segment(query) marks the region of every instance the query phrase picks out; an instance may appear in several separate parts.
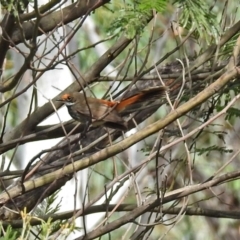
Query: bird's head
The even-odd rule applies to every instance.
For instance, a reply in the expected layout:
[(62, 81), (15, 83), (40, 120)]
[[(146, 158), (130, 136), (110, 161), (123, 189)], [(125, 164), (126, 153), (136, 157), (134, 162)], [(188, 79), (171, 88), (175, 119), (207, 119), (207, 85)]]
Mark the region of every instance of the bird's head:
[(76, 100), (73, 94), (67, 93), (65, 94), (63, 94), (60, 98), (60, 99), (55, 100), (58, 101), (62, 102), (67, 106), (71, 106), (75, 104), (76, 102)]

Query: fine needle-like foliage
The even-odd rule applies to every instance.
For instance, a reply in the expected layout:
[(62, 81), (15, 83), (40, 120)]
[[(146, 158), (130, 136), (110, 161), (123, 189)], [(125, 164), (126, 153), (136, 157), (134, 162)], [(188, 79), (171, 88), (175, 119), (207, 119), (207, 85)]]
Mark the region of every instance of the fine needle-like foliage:
[[(0, 207), (0, 239), (132, 239), (239, 239), (239, 178), (240, 112), (239, 108), (240, 88), (239, 80), (240, 66), (240, 18), (239, 1), (155, 0), (114, 0), (64, 1), (60, 0), (40, 1), (1, 1), (0, 64), (0, 128), (1, 178)], [(90, 100), (78, 102), (79, 106), (86, 107), (88, 116), (79, 122), (71, 118), (61, 99), (74, 92), (83, 92), (85, 98), (89, 96), (114, 102), (108, 104), (100, 99), (94, 108)], [(105, 124), (106, 115), (116, 114), (126, 129), (112, 128)], [(95, 117), (102, 105), (111, 107), (105, 116)], [(156, 93), (153, 89), (165, 86), (164, 91)]]

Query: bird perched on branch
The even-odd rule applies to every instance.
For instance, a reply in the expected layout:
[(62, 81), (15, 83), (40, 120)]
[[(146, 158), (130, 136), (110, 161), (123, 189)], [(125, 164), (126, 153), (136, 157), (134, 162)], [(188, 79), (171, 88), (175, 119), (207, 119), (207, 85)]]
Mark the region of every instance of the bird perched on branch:
[(123, 114), (135, 112), (136, 111), (147, 107), (147, 105), (153, 102), (158, 99), (163, 95), (167, 88), (163, 86), (157, 87), (152, 87), (135, 94), (120, 101), (112, 101), (94, 98), (90, 97), (86, 97), (83, 93), (75, 92), (71, 93), (67, 93), (61, 96), (61, 98), (57, 100), (63, 102), (67, 106), (70, 116), (74, 119), (88, 126), (91, 122), (93, 126), (103, 125), (110, 128), (123, 130), (127, 130), (127, 123), (122, 117)]

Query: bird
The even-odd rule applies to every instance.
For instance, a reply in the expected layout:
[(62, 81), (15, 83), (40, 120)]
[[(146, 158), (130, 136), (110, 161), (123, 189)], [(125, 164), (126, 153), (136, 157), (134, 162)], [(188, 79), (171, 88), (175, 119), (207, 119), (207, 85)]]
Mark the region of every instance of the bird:
[(123, 115), (137, 111), (146, 108), (146, 106), (160, 98), (164, 93), (168, 89), (162, 85), (157, 87), (150, 87), (124, 99), (119, 101), (112, 101), (90, 97), (86, 97), (85, 94), (77, 92), (67, 93), (63, 94), (60, 98), (56, 100), (64, 103), (68, 110), (69, 115), (75, 120), (85, 124), (88, 128), (91, 123), (93, 127), (96, 127), (102, 125), (106, 127), (120, 130), (124, 131), (128, 129), (128, 123), (123, 119)]

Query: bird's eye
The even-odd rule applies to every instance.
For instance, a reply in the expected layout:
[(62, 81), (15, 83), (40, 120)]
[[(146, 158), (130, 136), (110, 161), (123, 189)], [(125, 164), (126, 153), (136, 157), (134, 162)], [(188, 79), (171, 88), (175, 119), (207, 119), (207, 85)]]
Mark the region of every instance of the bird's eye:
[(71, 101), (71, 97), (69, 95), (67, 98), (68, 101)]

